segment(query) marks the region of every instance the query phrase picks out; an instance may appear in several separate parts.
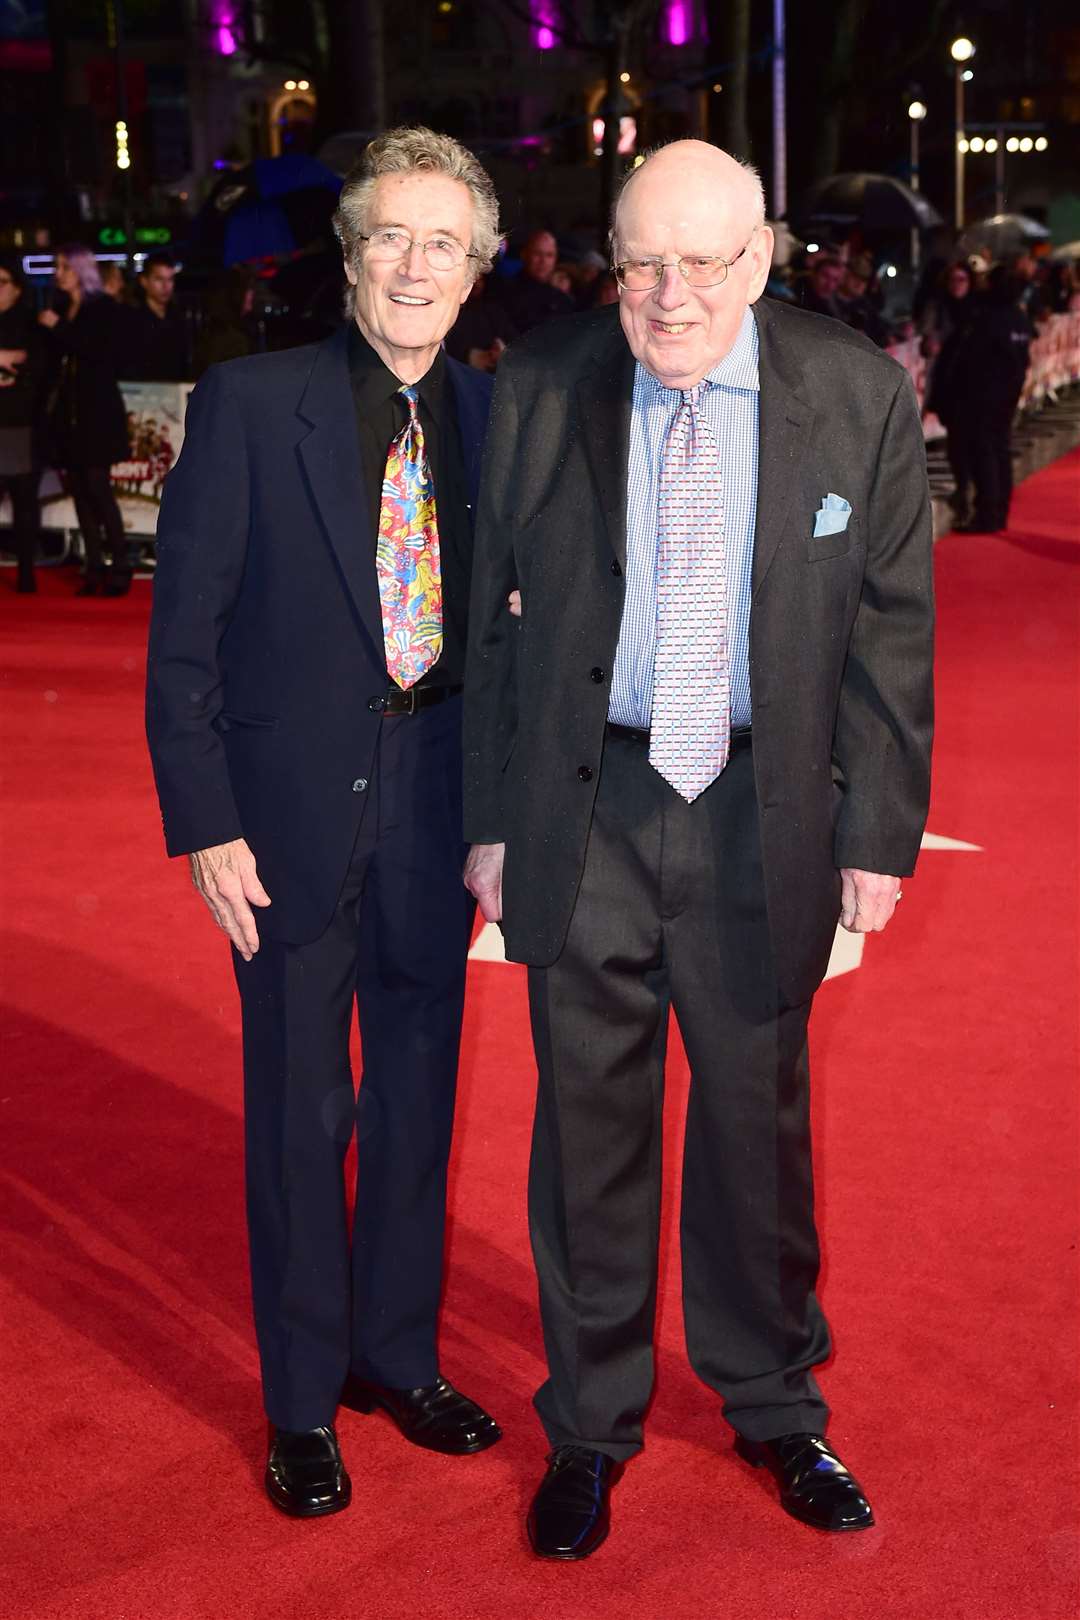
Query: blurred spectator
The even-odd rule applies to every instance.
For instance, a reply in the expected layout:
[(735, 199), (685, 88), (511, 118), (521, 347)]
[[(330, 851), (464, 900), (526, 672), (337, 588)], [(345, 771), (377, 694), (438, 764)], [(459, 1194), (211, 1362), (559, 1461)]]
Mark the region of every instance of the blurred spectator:
[(1046, 307), (1051, 314), (1067, 313), (1080, 308), (1080, 277), (1076, 263), (1059, 262), (1051, 265), (1045, 291)]
[(988, 253), (971, 253), (966, 261), (973, 279), (973, 292), (978, 293), (985, 291), (988, 277), (991, 267), (992, 261)]
[(796, 297), (793, 285), (791, 261), (796, 241), (785, 221), (773, 222), (774, 242), (773, 255), (765, 291), (766, 296), (786, 302), (794, 302)]
[(616, 277), (613, 271), (609, 271), (595, 282), (592, 307), (596, 308), (619, 302), (619, 289)]
[[(954, 505), (958, 528), (966, 532), (995, 533), (1006, 527), (1012, 490), (1011, 427), (1026, 373), (1033, 327), (1021, 306), (1023, 288), (999, 265), (991, 273), (986, 293), (969, 298), (970, 306), (943, 347), (934, 370), (928, 405), (947, 428), (949, 457), (957, 487)], [(968, 485), (974, 484), (974, 509), (968, 508)]]
[(563, 292), (576, 303), (577, 280), (575, 267), (565, 262), (561, 262), (556, 265), (550, 280), (550, 285), (558, 290)]
[(159, 251), (147, 255), (137, 279), (137, 294), (129, 325), (129, 352), (125, 357), (123, 375), (135, 380), (154, 381), (184, 381), (189, 375), (186, 328), (182, 317), (174, 307), (176, 263), (170, 254)]
[[(93, 250), (77, 244), (58, 249), (55, 276), (60, 308), (43, 309), (37, 320), (50, 334), (54, 372), (47, 405), (51, 458), (65, 471), (67, 486), (73, 498), (86, 552), (86, 578), (77, 595), (122, 595), (130, 588), (131, 572), (122, 519), (110, 482), (109, 466), (129, 456), (125, 408), (117, 381), (117, 365), (124, 341), (126, 312), (103, 292)], [(112, 566), (106, 573), (104, 553), (108, 552)]]
[(506, 309), (489, 295), (486, 276), (478, 276), (472, 286), (469, 296), (444, 341), (445, 349), (453, 358), (483, 371), (494, 372), (504, 349), (519, 334)]
[(574, 312), (576, 304), (567, 294), (551, 284), (556, 267), (558, 251), (556, 239), (548, 230), (537, 230), (527, 238), (522, 250), (522, 269), (517, 275), (499, 283), (497, 296), (521, 335), (549, 319)]
[(836, 318), (842, 318), (836, 295), (844, 278), (844, 266), (840, 258), (827, 254), (817, 254), (809, 265), (808, 275), (800, 290), (800, 300), (802, 307), (816, 313)]
[(929, 292), (923, 304), (918, 323), (924, 357), (932, 359), (939, 354), (944, 344), (972, 307), (970, 301), (974, 291), (974, 276), (968, 263), (961, 260), (945, 267), (940, 273), (937, 284)]
[(107, 260), (98, 264), (102, 291), (119, 303), (126, 306), (132, 304), (132, 295), (121, 264), (114, 260)]
[(196, 343), (192, 371), (197, 380), (213, 364), (250, 355), (255, 351), (255, 339), (250, 320), (254, 302), (256, 280), (253, 274), (242, 267), (234, 267), (219, 274), (209, 286), (204, 306), (205, 318)]
[(843, 275), (835, 296), (840, 318), (851, 328), (863, 333), (880, 348), (885, 348), (889, 340), (889, 329), (876, 304), (875, 268), (870, 253), (861, 253), (853, 256), (844, 267)]
[(578, 308), (583, 310), (594, 306), (596, 287), (599, 279), (609, 272), (609, 263), (605, 256), (591, 248), (584, 253), (577, 267), (577, 277), (576, 300)]
[(1016, 290), (1017, 301), (1032, 323), (1047, 314), (1039, 262), (1027, 248), (1006, 262), (1006, 273), (1011, 280)]
[(19, 256), (0, 255), (0, 499), (6, 492), (12, 505), (12, 545), (17, 561), (17, 592), (35, 592), (34, 561), (39, 530), (38, 477), (33, 446), (33, 426), (44, 374), (45, 344), (31, 308), (24, 299), (25, 281)]

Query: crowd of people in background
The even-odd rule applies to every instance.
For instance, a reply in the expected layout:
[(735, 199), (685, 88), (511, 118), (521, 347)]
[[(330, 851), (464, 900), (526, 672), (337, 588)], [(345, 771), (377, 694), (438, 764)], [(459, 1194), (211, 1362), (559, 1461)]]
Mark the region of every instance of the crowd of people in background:
[[(90, 248), (73, 244), (58, 250), (53, 290), (44, 309), (35, 309), (18, 256), (0, 256), (0, 496), (10, 496), (17, 591), (32, 592), (40, 522), (37, 492), (42, 468), (56, 467), (74, 503), (86, 561), (80, 596), (122, 596), (132, 580), (130, 553), (109, 470), (131, 454), (121, 382), (195, 382), (212, 364), (254, 353), (265, 341), (253, 317), (259, 280), (245, 265), (219, 270), (181, 310), (177, 292), (178, 260), (167, 251), (150, 252), (131, 278), (117, 261), (98, 259)], [(930, 372), (924, 406), (944, 427), (955, 487), (954, 524), (971, 532), (997, 532), (1007, 521), (1012, 485), (1010, 431), (1026, 374), (1030, 342), (1046, 317), (1080, 309), (1080, 265), (1037, 257), (1027, 250), (994, 264), (987, 253), (928, 261), (908, 312), (899, 323), (889, 319), (874, 257), (862, 244), (841, 244), (803, 253), (782, 225), (766, 294), (858, 330), (879, 348), (916, 337)], [(445, 343), (452, 357), (493, 373), (507, 347), (546, 323), (617, 301), (619, 287), (604, 255), (541, 226), (529, 231), (489, 275), (478, 277)]]

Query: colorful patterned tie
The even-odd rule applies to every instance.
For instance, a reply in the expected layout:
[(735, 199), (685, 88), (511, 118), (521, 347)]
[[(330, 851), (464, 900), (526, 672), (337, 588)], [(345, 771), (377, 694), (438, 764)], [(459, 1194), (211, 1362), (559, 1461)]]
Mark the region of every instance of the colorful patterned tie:
[(442, 650), (443, 630), (440, 552), (434, 487), (425, 451), (424, 436), (418, 413), (418, 392), (414, 386), (398, 390), (409, 406), (409, 419), (389, 447), (382, 488), (377, 566), (387, 667), (391, 677), (403, 690), (411, 687), (434, 665)]
[(726, 563), (723, 530), (723, 494), (718, 445), (700, 406), (706, 383), (684, 391), (668, 435), (660, 470), (658, 511), (656, 642), (649, 763), (690, 803), (726, 768), (730, 746), (730, 714)]

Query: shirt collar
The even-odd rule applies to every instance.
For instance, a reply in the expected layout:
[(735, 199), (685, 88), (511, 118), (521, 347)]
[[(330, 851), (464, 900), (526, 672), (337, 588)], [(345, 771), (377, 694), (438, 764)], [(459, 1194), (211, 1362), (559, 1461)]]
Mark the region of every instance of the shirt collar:
[[(733, 344), (727, 354), (705, 376), (704, 380), (712, 386), (755, 392), (760, 392), (759, 371), (759, 343), (757, 327), (751, 307), (747, 306)], [(669, 389), (638, 363), (637, 370), (641, 377), (648, 380), (659, 394), (676, 393), (679, 391)]]
[[(349, 327), (348, 365), (357, 404), (362, 408), (373, 409), (399, 393), (403, 386), (399, 378), (390, 370), (353, 321)], [(421, 401), (436, 423), (440, 421), (446, 368), (444, 351), (440, 348), (428, 372), (415, 384)]]

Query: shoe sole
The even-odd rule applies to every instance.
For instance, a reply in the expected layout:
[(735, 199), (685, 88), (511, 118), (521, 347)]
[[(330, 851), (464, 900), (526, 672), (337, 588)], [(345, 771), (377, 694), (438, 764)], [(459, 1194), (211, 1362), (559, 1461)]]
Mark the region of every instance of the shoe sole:
[(854, 1523), (834, 1525), (825, 1525), (809, 1517), (805, 1517), (781, 1499), (780, 1505), (787, 1514), (798, 1522), (827, 1534), (832, 1534), (866, 1530), (874, 1527), (875, 1521), (873, 1517), (861, 1523)]
[(351, 1505), (351, 1484), (343, 1498), (325, 1506), (311, 1507), (299, 1507), (284, 1500), (274, 1492), (269, 1481), (264, 1479), (267, 1497), (280, 1512), (292, 1518), (301, 1519), (321, 1518), (344, 1510)]
[(530, 1546), (535, 1556), (546, 1561), (581, 1561), (593, 1555), (606, 1540), (610, 1530), (610, 1526), (605, 1527), (604, 1531), (586, 1552), (548, 1552), (542, 1551), (537, 1547), (530, 1528), (527, 1524), (527, 1533)]

